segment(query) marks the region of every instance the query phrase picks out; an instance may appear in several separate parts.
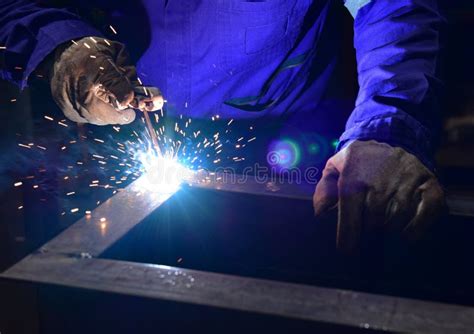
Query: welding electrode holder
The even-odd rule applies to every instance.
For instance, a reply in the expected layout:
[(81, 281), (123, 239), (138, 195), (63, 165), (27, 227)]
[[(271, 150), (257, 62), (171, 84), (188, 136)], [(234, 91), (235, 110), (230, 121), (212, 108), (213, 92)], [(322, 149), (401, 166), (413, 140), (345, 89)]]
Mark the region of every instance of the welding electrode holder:
[(149, 111), (155, 111), (156, 107), (153, 100), (153, 97), (162, 96), (161, 92), (158, 88), (154, 87), (136, 86), (134, 89), (134, 98), (130, 104), (131, 108), (138, 109), (143, 113), (146, 125), (148, 129), (152, 142), (157, 154), (161, 156), (161, 152), (155, 131), (151, 123), (150, 118), (148, 114)]

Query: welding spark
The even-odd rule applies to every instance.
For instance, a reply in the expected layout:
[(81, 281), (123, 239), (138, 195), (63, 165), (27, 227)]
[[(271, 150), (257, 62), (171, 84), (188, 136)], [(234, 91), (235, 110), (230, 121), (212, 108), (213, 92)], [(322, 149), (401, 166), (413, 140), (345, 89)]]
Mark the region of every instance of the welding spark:
[[(54, 144), (30, 143), (22, 135), (16, 145), (27, 154), (53, 154), (60, 157), (62, 165), (59, 169), (67, 174), (60, 175), (61, 182), (68, 190), (60, 192), (64, 207), (61, 216), (69, 216), (75, 220), (79, 213), (90, 215), (93, 207), (100, 205), (102, 201), (136, 180), (135, 184), (139, 194), (171, 196), (187, 181), (200, 179), (200, 169), (205, 168), (218, 168), (222, 165), (245, 161), (241, 154), (246, 144), (256, 140), (253, 126), (248, 128), (251, 136), (233, 129), (234, 119), (218, 124), (222, 117), (218, 115), (211, 116), (214, 126), (201, 128), (199, 123), (182, 115), (176, 118), (169, 119), (162, 109), (149, 116), (152, 127), (144, 127), (145, 120), (142, 114), (142, 122), (137, 122), (136, 126), (125, 127), (113, 126), (109, 134), (103, 131), (79, 130), (69, 121), (43, 114), (43, 122), (59, 128), (66, 133), (76, 136)], [(30, 183), (27, 176), (22, 178), (24, 186), (36, 189), (38, 193), (50, 190), (47, 185), (36, 179)], [(82, 187), (92, 190), (90, 197), (85, 200), (83, 196), (69, 187)], [(151, 133), (155, 133), (158, 144), (152, 142)], [(20, 187), (23, 183), (18, 179), (14, 187)], [(46, 169), (38, 168), (37, 173), (43, 173)], [(100, 223), (105, 223), (105, 216)]]
[(113, 26), (111, 25), (109, 25), (110, 30), (115, 34), (117, 34), (117, 32)]

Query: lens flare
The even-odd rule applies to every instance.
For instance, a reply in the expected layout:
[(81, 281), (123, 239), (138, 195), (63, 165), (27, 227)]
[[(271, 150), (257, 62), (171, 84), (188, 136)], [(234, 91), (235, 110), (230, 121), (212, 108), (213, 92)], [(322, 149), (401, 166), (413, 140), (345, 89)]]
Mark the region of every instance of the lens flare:
[(269, 148), (269, 152), (267, 155), (267, 162), (273, 167), (286, 168), (290, 168), (295, 167), (299, 164), (301, 157), (301, 151), (298, 144), (294, 141), (290, 139), (283, 139), (272, 143)]

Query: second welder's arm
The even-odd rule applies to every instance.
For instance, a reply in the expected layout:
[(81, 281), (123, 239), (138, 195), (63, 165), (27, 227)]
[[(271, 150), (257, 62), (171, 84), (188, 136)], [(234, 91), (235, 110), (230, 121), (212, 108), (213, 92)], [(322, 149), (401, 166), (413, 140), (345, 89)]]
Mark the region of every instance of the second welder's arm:
[(355, 108), (346, 125), (346, 130), (340, 139), (340, 150), (355, 140), (375, 140), (403, 148), (416, 156), (432, 170), (433, 166), (431, 154), (439, 120), (439, 105), (438, 100), (440, 81), (437, 76), (437, 64), (439, 49), (439, 30), (443, 20), (438, 10), (436, 0), (348, 0), (344, 3), (354, 17), (354, 45), (356, 50), (358, 70), (358, 77), (360, 88)]

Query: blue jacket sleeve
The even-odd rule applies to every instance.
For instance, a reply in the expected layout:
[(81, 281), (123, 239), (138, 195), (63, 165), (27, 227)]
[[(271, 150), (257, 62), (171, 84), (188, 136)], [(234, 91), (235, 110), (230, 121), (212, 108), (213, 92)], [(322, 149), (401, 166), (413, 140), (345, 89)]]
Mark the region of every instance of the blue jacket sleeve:
[(0, 0), (0, 79), (8, 80), (17, 84), (22, 88), (26, 86), (28, 78), (45, 57), (59, 45), (67, 41), (80, 37), (101, 35), (99, 32), (68, 11), (62, 9), (42, 7), (33, 1), (21, 0)]
[(403, 148), (416, 156), (429, 168), (433, 169), (432, 153), (434, 139), (439, 120), (439, 107), (437, 101), (438, 90), (442, 82), (436, 77), (439, 46), (439, 27), (443, 20), (437, 9), (436, 0), (348, 0), (344, 3), (354, 17), (354, 44), (356, 51), (359, 83), (360, 89), (355, 108), (346, 125), (346, 129), (340, 139), (339, 150), (355, 140), (375, 140)]

